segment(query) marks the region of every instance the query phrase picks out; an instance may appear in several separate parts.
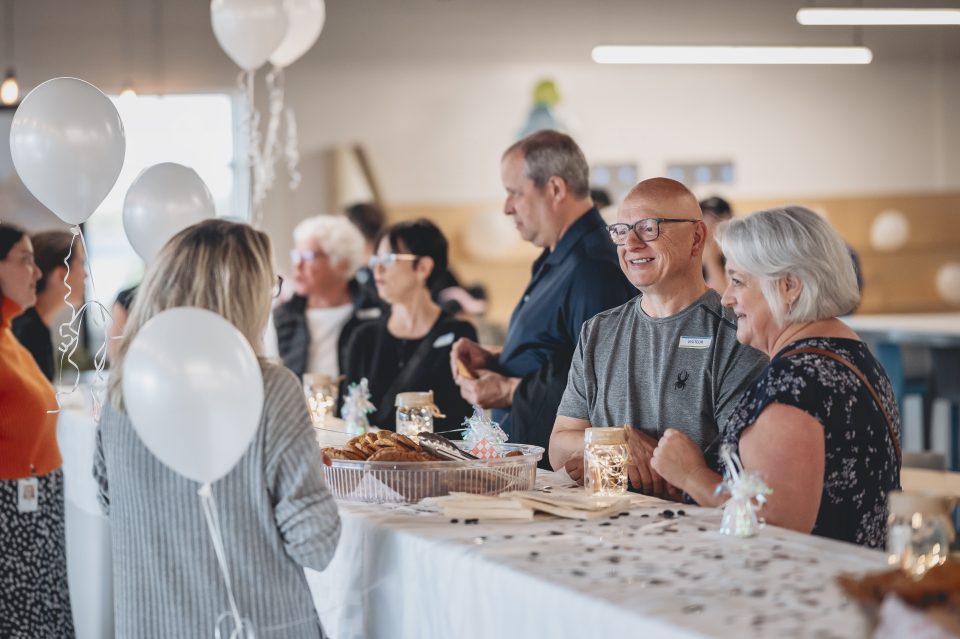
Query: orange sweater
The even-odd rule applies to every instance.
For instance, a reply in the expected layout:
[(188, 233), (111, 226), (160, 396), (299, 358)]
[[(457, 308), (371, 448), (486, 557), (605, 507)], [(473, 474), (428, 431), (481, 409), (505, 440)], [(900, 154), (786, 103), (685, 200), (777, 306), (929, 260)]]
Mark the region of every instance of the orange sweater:
[(62, 462), (56, 439), (57, 415), (46, 412), (57, 407), (54, 389), (38, 367), (33, 357), (17, 340), (10, 329), (10, 320), (22, 311), (15, 303), (7, 298), (2, 298), (0, 309), (0, 479), (19, 479), (34, 475), (43, 476), (59, 468)]

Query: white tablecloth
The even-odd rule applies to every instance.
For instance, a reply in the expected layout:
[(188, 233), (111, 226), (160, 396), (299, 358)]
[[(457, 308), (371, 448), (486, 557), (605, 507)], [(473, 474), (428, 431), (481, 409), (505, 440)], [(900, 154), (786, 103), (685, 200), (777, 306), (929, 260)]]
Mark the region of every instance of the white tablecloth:
[(58, 442), (63, 460), (65, 498), (67, 567), (71, 601), (77, 639), (105, 639), (114, 636), (112, 573), (109, 521), (101, 512), (96, 498), (97, 486), (92, 474), (95, 447), (96, 423), (88, 408), (81, 404), (65, 408), (59, 415), (57, 429)]
[(324, 626), (333, 639), (547, 637), (551, 639), (595, 637), (862, 637), (866, 629), (859, 611), (842, 597), (832, 578), (839, 573), (884, 569), (886, 555), (856, 546), (768, 527), (757, 538), (741, 540), (719, 535), (719, 512), (638, 497), (626, 516), (586, 522), (545, 518), (523, 523), (456, 523), (423, 507), (340, 504), (344, 525), (340, 546), (330, 567), (322, 573), (306, 571)]
[(922, 313), (918, 314), (855, 315), (842, 318), (845, 323), (862, 336), (877, 336), (893, 342), (918, 344), (930, 346), (960, 346), (960, 313)]

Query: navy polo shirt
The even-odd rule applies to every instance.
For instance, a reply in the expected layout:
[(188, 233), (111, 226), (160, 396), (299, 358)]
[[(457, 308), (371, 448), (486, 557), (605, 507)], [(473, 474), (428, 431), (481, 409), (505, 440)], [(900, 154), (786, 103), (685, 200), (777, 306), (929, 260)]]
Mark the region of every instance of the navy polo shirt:
[[(531, 280), (512, 314), (505, 343), (498, 361), (499, 373), (511, 377), (524, 377), (533, 373), (546, 364), (555, 350), (562, 346), (572, 352), (578, 341), (582, 324), (598, 313), (623, 304), (638, 293), (620, 269), (615, 245), (610, 241), (604, 221), (596, 208), (591, 208), (566, 231), (553, 251), (547, 248), (533, 264)], [(509, 409), (496, 409), (493, 416), (507, 429), (509, 422)]]

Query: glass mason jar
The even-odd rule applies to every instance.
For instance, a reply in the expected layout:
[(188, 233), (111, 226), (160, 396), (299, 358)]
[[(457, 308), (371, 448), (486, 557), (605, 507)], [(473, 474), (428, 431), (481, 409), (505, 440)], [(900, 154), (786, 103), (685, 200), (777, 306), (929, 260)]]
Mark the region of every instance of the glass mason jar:
[(921, 577), (927, 570), (945, 562), (949, 554), (949, 545), (955, 535), (950, 517), (952, 501), (946, 497), (916, 493), (897, 491), (889, 493), (888, 500), (889, 510), (887, 543), (888, 563), (899, 567), (905, 572), (915, 577)]
[(434, 417), (443, 417), (434, 402), (433, 391), (411, 392), (398, 393), (395, 400), (396, 412), (396, 432), (410, 437), (424, 431), (433, 432), (434, 427), (433, 422)]
[(339, 378), (321, 373), (304, 373), (303, 378), (303, 387), (307, 402), (310, 416), (314, 426), (322, 426), (327, 419), (334, 416), (339, 390)]
[(607, 496), (616, 496), (625, 494), (627, 490), (627, 466), (629, 455), (625, 431), (621, 428), (598, 427), (586, 429), (584, 435), (584, 483), (586, 491), (591, 494)]

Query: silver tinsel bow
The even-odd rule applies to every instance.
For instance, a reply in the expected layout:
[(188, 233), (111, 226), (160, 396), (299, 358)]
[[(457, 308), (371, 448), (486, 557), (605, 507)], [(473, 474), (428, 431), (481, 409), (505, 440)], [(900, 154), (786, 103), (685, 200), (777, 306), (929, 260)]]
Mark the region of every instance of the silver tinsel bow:
[(723, 445), (720, 451), (720, 457), (725, 467), (724, 481), (717, 486), (716, 493), (730, 492), (731, 497), (724, 505), (720, 533), (744, 538), (754, 536), (765, 523), (758, 514), (772, 491), (756, 472), (745, 471), (739, 458), (730, 445)]
[(377, 409), (370, 400), (371, 396), (368, 387), (368, 381), (365, 377), (360, 382), (350, 384), (348, 389), (341, 413), (348, 431), (355, 434), (366, 433), (370, 425), (366, 416)]

